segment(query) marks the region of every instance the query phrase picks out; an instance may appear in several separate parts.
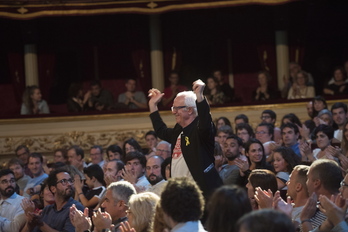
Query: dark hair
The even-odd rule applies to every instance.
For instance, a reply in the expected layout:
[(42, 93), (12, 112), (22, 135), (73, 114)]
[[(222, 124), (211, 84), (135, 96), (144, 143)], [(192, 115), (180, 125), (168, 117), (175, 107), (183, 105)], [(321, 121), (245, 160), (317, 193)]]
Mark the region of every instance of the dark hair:
[(271, 79), (272, 79), (270, 73), (268, 71), (264, 70), (261, 71), (260, 72), (259, 70), (258, 75), (263, 74), (266, 76), (267, 80), (268, 83)]
[(29, 155), (28, 161), (30, 158), (39, 158), (42, 165), (43, 163), (43, 158), (41, 154), (36, 152), (32, 153)]
[(337, 194), (340, 187), (340, 182), (341, 182), (343, 178), (341, 170), (338, 164), (334, 161), (326, 159), (319, 159), (314, 161), (310, 167), (311, 172), (313, 178), (318, 178), (321, 182), (324, 188), (332, 194)]
[(336, 75), (334, 75), (337, 70), (340, 70), (343, 76), (343, 80), (345, 80), (347, 78), (345, 70), (342, 66), (336, 66), (334, 69), (333, 76), (335, 81), (336, 81), (335, 76)]
[(248, 133), (251, 138), (254, 138), (255, 136), (254, 132), (251, 126), (247, 123), (239, 123), (241, 124), (237, 124), (236, 127), (236, 132), (237, 134), (239, 130), (241, 130), (245, 129)]
[(131, 139), (127, 139), (124, 143), (123, 148), (123, 150), (125, 154), (123, 155), (126, 155), (126, 152), (125, 145), (128, 144), (132, 146), (133, 146), (136, 151), (142, 152), (141, 146), (139, 144), (134, 138), (129, 138)]
[(179, 76), (179, 72), (175, 70), (173, 70), (169, 72), (169, 76), (172, 76), (170, 75), (175, 74)]
[(209, 215), (207, 221), (207, 230), (217, 232), (235, 232), (235, 225), (239, 218), (248, 213), (252, 211), (250, 201), (244, 189), (236, 185), (227, 185), (219, 188), (213, 193), (208, 204), (208, 209)]
[(58, 169), (51, 171), (47, 179), (46, 179), (48, 187), (49, 187), (49, 190), (53, 193), (51, 190), (52, 185), (53, 186), (56, 186), (57, 184), (58, 179), (57, 178), (57, 174), (64, 172), (68, 173), (70, 176), (70, 174), (66, 169), (62, 168), (58, 168)]
[(233, 139), (237, 141), (238, 146), (243, 146), (243, 142), (242, 139), (237, 136), (238, 135), (233, 134), (231, 135), (229, 135), (226, 139), (226, 140), (231, 139)]
[(1, 170), (0, 171), (0, 178), (6, 175), (11, 174), (14, 176), (13, 170), (12, 172), (10, 169), (3, 169)]
[(232, 127), (230, 120), (226, 117), (219, 117), (216, 121), (216, 128), (219, 120), (223, 120), (226, 126), (227, 125), (231, 127)]
[(58, 148), (60, 149), (56, 149), (54, 152), (54, 154), (57, 152), (61, 152), (65, 160), (66, 159), (67, 161), (68, 157), (67, 154), (67, 150), (63, 148)]
[(16, 153), (20, 150), (24, 148), (25, 150), (28, 154), (29, 156), (30, 152), (29, 149), (26, 145), (19, 145), (15, 150), (16, 155), (18, 154)]
[(166, 177), (165, 173), (166, 167), (168, 164), (172, 164), (171, 163), (172, 158), (170, 157), (167, 158), (162, 162), (161, 167), (161, 171), (162, 177), (166, 180), (167, 180)]
[(171, 217), (174, 221), (179, 223), (183, 222), (192, 221), (196, 221), (200, 219), (203, 214), (204, 204), (204, 199), (201, 191), (198, 186), (195, 182), (184, 177), (174, 178), (169, 179), (161, 195), (161, 206), (164, 212)]
[(77, 97), (79, 93), (79, 91), (82, 91), (82, 84), (80, 83), (72, 83), (69, 88), (69, 89), (68, 93), (70, 98)]
[(113, 160), (108, 161), (111, 162), (116, 162), (116, 167), (117, 171), (119, 171), (123, 169), (125, 165), (122, 160), (117, 159), (113, 159)]
[(271, 118), (272, 119), (276, 120), (276, 113), (272, 110), (267, 109), (269, 110), (264, 110), (261, 115), (264, 114), (269, 114)]
[(156, 135), (155, 131), (152, 130), (148, 131), (145, 135), (145, 139), (148, 135), (152, 135), (157, 139), (158, 138), (157, 133)]
[(34, 106), (33, 99), (32, 101), (31, 97), (34, 93), (36, 89), (39, 89), (39, 87), (35, 85), (31, 85), (33, 86), (27, 86), (23, 94), (23, 98), (22, 96), (23, 103), (29, 112), (29, 114), (33, 114), (33, 110)]
[(241, 119), (245, 122), (243, 123), (249, 123), (249, 121), (248, 117), (244, 114), (240, 114), (238, 115), (234, 118), (234, 122), (235, 121), (239, 119)]
[(333, 104), (331, 108), (331, 112), (333, 113), (333, 110), (336, 109), (343, 108), (344, 112), (346, 113), (348, 112), (347, 105), (345, 103), (341, 102), (337, 102)]
[(101, 87), (101, 82), (98, 80), (93, 80), (90, 82), (90, 86), (97, 86)]
[(81, 156), (82, 159), (84, 159), (84, 151), (81, 147), (77, 145), (74, 145), (70, 147), (66, 150), (68, 151), (74, 149), (74, 150), (76, 154), (76, 155)]
[(221, 131), (222, 132), (230, 135), (233, 134), (233, 130), (231, 126), (225, 125), (223, 126), (222, 126), (218, 129), (216, 134), (218, 135)]
[(93, 149), (99, 149), (100, 153), (103, 154), (103, 150), (102, 146), (98, 145), (93, 145), (90, 149), (90, 150)]
[(127, 153), (126, 157), (125, 158), (125, 164), (127, 164), (127, 162), (132, 160), (134, 159), (138, 159), (143, 168), (146, 168), (146, 158), (144, 154), (138, 151), (135, 151)]
[(134, 78), (127, 78), (125, 83), (127, 83), (131, 80), (135, 81), (137, 84), (137, 80)]
[[(263, 145), (260, 141), (254, 138), (251, 138), (245, 145), (245, 152), (246, 154), (249, 153), (250, 146), (255, 143), (260, 145), (262, 150), (263, 155), (262, 160), (258, 163), (256, 164), (256, 168), (263, 168), (267, 167), (266, 158)], [(250, 166), (251, 162), (249, 156), (247, 156), (247, 158)]]
[(7, 167), (8, 168), (10, 168), (10, 166), (15, 165), (20, 165), (23, 169), (24, 167), (24, 163), (22, 162), (23, 161), (17, 158), (13, 158), (8, 162)]
[(263, 123), (260, 123), (257, 127), (265, 126), (268, 130), (268, 134), (272, 136), (271, 137), (272, 141), (274, 138), (274, 125), (270, 123), (266, 123), (262, 122)]
[(274, 194), (278, 189), (278, 188), (276, 176), (273, 172), (266, 169), (256, 169), (252, 170), (249, 176), (249, 181), (253, 188), (259, 187), (263, 190), (266, 190), (266, 192), (269, 188)]
[(296, 154), (292, 149), (287, 147), (282, 146), (277, 148), (273, 151), (273, 153), (277, 152), (281, 154), (282, 158), (285, 160), (288, 165), (287, 168), (287, 172), (291, 173), (292, 172), (294, 167), (299, 164), (301, 163), (301, 158), (297, 155)]
[(111, 151), (113, 153), (119, 153), (121, 157), (122, 160), (123, 158), (123, 152), (120, 146), (116, 145), (111, 145), (106, 149), (106, 153), (107, 157), (109, 157), (108, 152)]
[(295, 134), (299, 134), (299, 130), (297, 126), (298, 125), (296, 125), (292, 123), (287, 123), (281, 126), (281, 131), (282, 133), (283, 129), (288, 128), (293, 129)]
[(313, 135), (315, 136), (318, 134), (316, 133), (322, 132), (326, 135), (328, 136), (329, 140), (333, 139), (334, 135), (334, 131), (333, 127), (325, 124), (320, 124), (319, 126), (314, 129)]
[(295, 114), (291, 113), (284, 115), (281, 121), (281, 126), (285, 125), (284, 124), (284, 119), (288, 119), (293, 123), (296, 125), (300, 125), (298, 126), (302, 127), (302, 124), (300, 120)]
[(103, 186), (107, 186), (106, 185), (104, 178), (104, 173), (101, 167), (97, 164), (93, 164), (85, 168), (84, 169), (84, 174), (85, 174), (90, 178), (95, 177)]
[(314, 105), (315, 105), (315, 101), (319, 101), (323, 102), (324, 106), (324, 109), (327, 109), (327, 103), (324, 97), (323, 97), (319, 95), (315, 97), (314, 97), (312, 101), (313, 102), (312, 106), (313, 112), (313, 118), (317, 116), (319, 112), (320, 111), (316, 111)]
[(253, 211), (239, 219), (237, 223), (237, 231), (240, 231), (241, 227), (248, 231), (253, 232), (294, 232), (295, 228), (292, 222), (290, 217), (279, 211), (271, 209), (264, 209), (260, 210)]

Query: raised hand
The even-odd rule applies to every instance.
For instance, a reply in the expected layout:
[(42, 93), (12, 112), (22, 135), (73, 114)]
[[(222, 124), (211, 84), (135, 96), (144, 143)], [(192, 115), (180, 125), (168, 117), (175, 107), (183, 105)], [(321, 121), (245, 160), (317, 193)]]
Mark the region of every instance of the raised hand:
[(260, 187), (256, 187), (256, 189), (254, 197), (259, 206), (260, 209), (271, 208), (272, 208), (273, 204), (273, 194), (271, 190), (269, 188), (268, 191), (264, 190), (263, 191)]
[(196, 94), (197, 98), (197, 102), (199, 102), (203, 101), (204, 97), (203, 92), (205, 87), (205, 83), (201, 80), (199, 79), (193, 82), (193, 86), (192, 89), (195, 94)]
[(151, 113), (157, 111), (158, 109), (157, 105), (161, 100), (164, 95), (164, 93), (160, 93), (162, 92), (157, 89), (153, 88), (148, 91), (148, 96), (150, 99), (148, 105), (149, 103), (149, 108)]
[(101, 231), (104, 229), (110, 229), (112, 224), (112, 220), (110, 214), (106, 212), (101, 212), (100, 207), (97, 212), (94, 212), (92, 217), (93, 223), (97, 231)]

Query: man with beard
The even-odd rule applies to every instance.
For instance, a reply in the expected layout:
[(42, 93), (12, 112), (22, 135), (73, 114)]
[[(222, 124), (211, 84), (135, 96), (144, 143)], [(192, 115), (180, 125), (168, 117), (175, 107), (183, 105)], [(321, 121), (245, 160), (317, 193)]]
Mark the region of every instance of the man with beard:
[(12, 171), (13, 171), (15, 177), (16, 183), (18, 186), (20, 191), (20, 195), (23, 195), (23, 192), (27, 184), (32, 178), (24, 173), (24, 165), (22, 161), (20, 159), (16, 158), (13, 158), (8, 162), (7, 167)]
[(26, 225), (22, 232), (28, 231), (32, 231), (36, 232), (41, 231), (69, 231), (74, 232), (75, 228), (72, 224), (69, 217), (69, 210), (72, 205), (75, 204), (76, 208), (83, 211), (84, 207), (77, 201), (72, 198), (74, 191), (73, 180), (68, 172), (63, 169), (58, 169), (51, 172), (47, 180), (47, 182), (49, 189), (53, 194), (55, 199), (55, 203), (44, 208), (40, 216), (33, 213), (28, 213), (27, 216), (28, 220)]
[(14, 174), (10, 169), (5, 169), (0, 171), (0, 192), (1, 196), (0, 205), (0, 231), (5, 232), (19, 231), (24, 226), (25, 222), (25, 217), (24, 212), (20, 204), (24, 197), (20, 196), (15, 193), (15, 189), (16, 185)]
[(162, 192), (166, 182), (163, 177), (161, 173), (161, 164), (162, 164), (164, 160), (162, 157), (158, 156), (152, 156), (147, 160), (146, 167), (146, 176), (151, 185), (148, 189), (147, 191), (152, 192), (160, 196)]
[(239, 178), (240, 174), (239, 167), (236, 165), (235, 160), (239, 157), (241, 156), (242, 147), (243, 143), (242, 141), (237, 135), (233, 134), (228, 137), (227, 138), (224, 144), (223, 150), (226, 157), (228, 161), (228, 163), (222, 166), (222, 168), (219, 174), (224, 184), (224, 185), (233, 184), (238, 184), (239, 182)]

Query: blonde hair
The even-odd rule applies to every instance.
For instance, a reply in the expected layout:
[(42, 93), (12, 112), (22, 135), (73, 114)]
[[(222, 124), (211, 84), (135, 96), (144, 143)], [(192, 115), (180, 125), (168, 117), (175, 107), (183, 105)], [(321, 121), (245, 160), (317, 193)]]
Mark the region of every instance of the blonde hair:
[(137, 232), (144, 232), (148, 231), (153, 220), (156, 205), (159, 200), (159, 196), (151, 192), (142, 192), (144, 193), (135, 194), (130, 197), (129, 204), (129, 208), (131, 212), (133, 215), (131, 225)]

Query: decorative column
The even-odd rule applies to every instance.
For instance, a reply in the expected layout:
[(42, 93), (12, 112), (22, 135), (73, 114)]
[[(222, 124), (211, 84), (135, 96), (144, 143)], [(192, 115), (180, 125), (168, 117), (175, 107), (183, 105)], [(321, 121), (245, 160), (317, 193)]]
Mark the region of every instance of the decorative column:
[(164, 77), (163, 60), (162, 43), (161, 36), (160, 15), (150, 15), (150, 34), (151, 56), (151, 61), (152, 83), (152, 87), (162, 90), (164, 89)]
[(37, 52), (36, 45), (34, 44), (26, 44), (24, 47), (24, 54), (25, 74), (25, 82), (26, 86), (33, 85), (39, 85), (38, 74), (38, 69)]
[(284, 77), (289, 78), (289, 53), (287, 31), (276, 31), (275, 34), (276, 50), (277, 70), (278, 83), (278, 87), (280, 90), (284, 87), (284, 83), (283, 79)]

